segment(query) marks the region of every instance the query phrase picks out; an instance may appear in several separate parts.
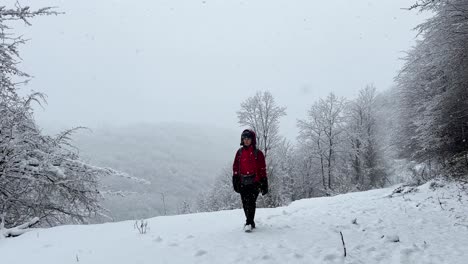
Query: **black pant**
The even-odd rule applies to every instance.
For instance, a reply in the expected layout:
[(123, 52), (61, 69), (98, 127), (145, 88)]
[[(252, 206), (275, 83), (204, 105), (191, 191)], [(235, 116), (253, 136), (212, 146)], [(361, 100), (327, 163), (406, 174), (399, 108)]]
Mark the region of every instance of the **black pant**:
[(242, 186), (240, 192), (244, 211), (246, 218), (246, 224), (254, 224), (254, 220), (256, 207), (256, 201), (258, 197), (259, 193), (259, 190), (257, 185), (255, 184), (254, 184), (246, 186)]

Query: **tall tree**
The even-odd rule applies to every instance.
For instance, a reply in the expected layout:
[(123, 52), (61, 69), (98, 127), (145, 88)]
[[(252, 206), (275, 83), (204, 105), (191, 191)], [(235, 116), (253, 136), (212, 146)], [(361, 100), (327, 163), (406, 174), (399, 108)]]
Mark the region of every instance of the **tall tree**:
[(319, 160), (320, 172), (323, 188), (327, 189), (326, 166), (326, 144), (327, 144), (325, 136), (323, 114), (322, 114), (319, 102), (316, 102), (311, 108), (308, 113), (308, 118), (305, 120), (298, 120), (299, 135), (298, 138), (304, 150), (304, 155), (308, 155), (305, 161), (307, 163), (306, 168), (309, 171), (306, 171), (307, 179), (312, 175), (311, 170), (313, 169), (312, 164), (313, 159)]
[(308, 113), (307, 119), (298, 121), (298, 125), (300, 132), (299, 139), (305, 142), (314, 149), (311, 153), (313, 153), (314, 157), (319, 159), (320, 163), (320, 169), (322, 177), (322, 183), (325, 189), (332, 189), (333, 174), (338, 171), (337, 164), (337, 156), (342, 140), (342, 134), (344, 130), (345, 122), (344, 112), (346, 101), (344, 98), (339, 98), (331, 92), (326, 99), (320, 99), (313, 105)]
[(241, 103), (241, 109), (237, 113), (239, 124), (245, 126), (252, 128), (256, 133), (258, 146), (263, 152), (266, 158), (268, 157), (268, 152), (280, 141), (279, 130), (279, 126), (280, 118), (286, 115), (286, 107), (277, 106), (273, 96), (268, 90), (263, 92), (258, 92), (252, 97), (247, 98), (244, 102)]
[(350, 102), (349, 107), (347, 130), (347, 136), (350, 142), (351, 148), (350, 158), (354, 174), (353, 182), (358, 185), (359, 189), (366, 189), (378, 187), (383, 187), (385, 175), (381, 158), (382, 152), (378, 141), (377, 128), (377, 108), (376, 104), (377, 96), (376, 89), (373, 85), (369, 85), (360, 90), (358, 98)]
[(402, 155), (425, 165), (432, 164), (440, 165), (446, 170), (462, 175), (468, 173), (468, 144), (467, 140), (468, 122), (468, 80), (468, 45), (468, 2), (464, 0), (435, 1), (423, 0), (416, 3), (412, 8), (431, 12), (435, 15), (417, 27), (421, 38), (413, 49), (408, 52), (405, 65), (396, 79), (400, 95), (401, 107), (401, 128), (399, 142)]
[(293, 188), (294, 184), (294, 179), (293, 174), (294, 170), (293, 149), (291, 144), (286, 139), (282, 139), (271, 152), (270, 159), (272, 162), (269, 172), (269, 195), (264, 198), (265, 206), (270, 207), (282, 206), (287, 205), (293, 200), (294, 192)]
[(16, 9), (9, 9), (0, 5), (0, 236), (9, 236), (21, 234), (14, 227), (24, 222), (37, 223), (38, 221), (28, 222), (33, 218), (39, 220), (40, 225), (54, 225), (62, 223), (78, 222), (82, 223), (87, 221), (88, 217), (95, 215), (101, 211), (98, 177), (118, 173), (110, 169), (105, 169), (92, 166), (81, 161), (75, 149), (69, 143), (70, 136), (76, 129), (67, 130), (54, 137), (42, 135), (33, 118), (32, 102), (40, 103), (44, 96), (38, 92), (25, 97), (19, 95), (20, 86), (27, 82), (29, 75), (21, 71), (18, 66), (20, 60), (18, 47), (25, 42), (23, 38), (14, 35), (8, 25), (10, 21), (21, 20), (30, 25), (28, 19), (36, 16), (57, 14), (49, 8), (45, 8), (33, 11), (28, 7), (21, 7), (17, 4)]

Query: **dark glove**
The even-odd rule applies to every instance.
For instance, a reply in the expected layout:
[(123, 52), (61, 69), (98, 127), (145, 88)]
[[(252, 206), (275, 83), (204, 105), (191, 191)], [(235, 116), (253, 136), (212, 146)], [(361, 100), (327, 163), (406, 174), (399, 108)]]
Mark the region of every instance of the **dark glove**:
[(238, 176), (233, 175), (232, 177), (233, 187), (235, 192), (239, 193), (240, 191), (240, 185), (241, 185), (240, 181), (240, 177)]
[(266, 195), (268, 192), (268, 179), (265, 177), (260, 180), (260, 187), (262, 195)]

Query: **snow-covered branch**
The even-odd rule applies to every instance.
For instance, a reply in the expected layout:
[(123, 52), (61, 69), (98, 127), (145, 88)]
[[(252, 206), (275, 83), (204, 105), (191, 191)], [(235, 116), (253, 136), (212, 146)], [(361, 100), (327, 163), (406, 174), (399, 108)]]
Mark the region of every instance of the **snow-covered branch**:
[(11, 228), (4, 228), (4, 215), (3, 213), (0, 225), (0, 238), (11, 237), (19, 236), (20, 235), (25, 233), (29, 231), (29, 228), (38, 223), (40, 218), (36, 217), (25, 223), (15, 227)]

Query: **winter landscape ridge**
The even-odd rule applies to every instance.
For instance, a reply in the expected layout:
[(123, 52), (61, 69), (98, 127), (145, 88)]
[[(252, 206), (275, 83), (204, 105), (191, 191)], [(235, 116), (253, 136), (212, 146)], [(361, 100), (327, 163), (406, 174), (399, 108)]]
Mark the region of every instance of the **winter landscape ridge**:
[(42, 229), (35, 229), (18, 237), (0, 240), (1, 263), (18, 264), (40, 263), (55, 264), (78, 263), (94, 264), (111, 263), (115, 264), (132, 263), (138, 264), (153, 263), (437, 263), (459, 264), (466, 263), (468, 256), (468, 199), (467, 186), (461, 183), (440, 181), (431, 181), (421, 186), (413, 187), (400, 185), (389, 188), (344, 194), (336, 196), (298, 200), (286, 207), (259, 209), (257, 213), (257, 229), (252, 233), (242, 232), (243, 211), (234, 210), (173, 216), (162, 216), (148, 219), (148, 233), (142, 234), (134, 227), (135, 221), (129, 221), (92, 225), (68, 225)]
[[(137, 4), (127, 1), (39, 1), (3, 0), (0, 4), (0, 264), (62, 263), (353, 263), (448, 263), (468, 263), (468, 55), (468, 0), (358, 1), (199, 1), (142, 1)], [(77, 137), (78, 131), (95, 126), (100, 130)], [(61, 129), (54, 134), (45, 133), (47, 122)]]

